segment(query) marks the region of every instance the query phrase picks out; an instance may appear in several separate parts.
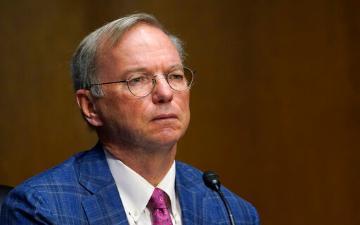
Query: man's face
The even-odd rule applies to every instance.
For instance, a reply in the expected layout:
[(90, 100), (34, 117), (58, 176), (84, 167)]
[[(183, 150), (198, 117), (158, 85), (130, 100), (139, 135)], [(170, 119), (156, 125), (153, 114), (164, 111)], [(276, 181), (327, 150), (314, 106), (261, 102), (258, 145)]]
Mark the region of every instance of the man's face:
[(135, 97), (128, 89), (126, 83), (102, 85), (104, 96), (97, 99), (94, 105), (98, 113), (101, 124), (99, 130), (109, 142), (118, 142), (132, 147), (143, 148), (173, 146), (185, 132), (189, 123), (190, 118), (189, 101), (189, 91), (178, 92), (171, 89), (163, 75), (171, 72), (177, 68), (183, 66), (181, 60), (176, 48), (167, 36), (159, 29), (146, 24), (138, 24), (125, 33), (116, 45), (111, 48), (104, 48), (98, 56), (97, 61), (98, 70), (97, 73), (100, 82), (107, 82), (112, 81), (125, 80), (132, 76), (134, 71), (149, 74), (157, 75), (156, 81), (156, 85), (151, 94), (144, 97)]

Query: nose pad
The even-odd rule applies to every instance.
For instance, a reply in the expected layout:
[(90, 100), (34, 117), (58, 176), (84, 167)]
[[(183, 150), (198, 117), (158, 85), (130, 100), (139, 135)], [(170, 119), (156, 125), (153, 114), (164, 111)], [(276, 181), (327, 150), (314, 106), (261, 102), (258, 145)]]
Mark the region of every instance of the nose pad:
[(173, 93), (172, 89), (169, 84), (166, 78), (162, 76), (155, 76), (153, 79), (153, 100), (157, 102), (166, 102), (171, 101), (171, 100), (173, 97)]
[(158, 84), (159, 81), (157, 80), (164, 80), (163, 82), (167, 83), (164, 85), (166, 86), (171, 89), (172, 89), (169, 83), (168, 82), (167, 78), (163, 76), (162, 76), (157, 75), (153, 77), (152, 81), (154, 88), (155, 89)]

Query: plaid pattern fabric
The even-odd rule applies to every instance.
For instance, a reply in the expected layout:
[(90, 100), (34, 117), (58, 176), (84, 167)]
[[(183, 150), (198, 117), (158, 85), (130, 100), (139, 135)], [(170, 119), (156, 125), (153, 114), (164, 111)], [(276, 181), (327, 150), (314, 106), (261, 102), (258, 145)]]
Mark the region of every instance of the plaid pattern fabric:
[[(90, 151), (79, 153), (63, 163), (49, 170), (26, 181), (11, 191), (3, 203), (0, 219), (0, 225), (26, 225), (30, 224), (75, 225), (129, 225), (121, 200), (101, 146), (99, 143)], [(228, 217), (226, 210), (217, 194), (206, 187), (202, 181), (202, 174), (199, 170), (180, 162), (176, 162), (176, 190), (180, 201), (183, 225), (203, 225), (228, 224)], [(235, 221), (237, 225), (259, 225), (259, 219), (255, 208), (250, 204), (223, 187), (223, 191), (233, 211)]]

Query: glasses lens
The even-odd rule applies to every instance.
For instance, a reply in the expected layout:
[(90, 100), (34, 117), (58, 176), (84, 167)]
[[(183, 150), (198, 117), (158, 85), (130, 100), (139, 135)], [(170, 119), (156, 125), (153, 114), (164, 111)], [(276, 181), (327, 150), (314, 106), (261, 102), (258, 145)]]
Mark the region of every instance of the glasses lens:
[(130, 91), (133, 95), (140, 97), (142, 97), (147, 95), (152, 91), (153, 87), (152, 79), (148, 76), (144, 75), (133, 75), (127, 82), (127, 84)]
[(190, 69), (186, 68), (182, 69), (184, 70), (180, 70), (172, 72), (167, 75), (167, 79), (169, 84), (174, 90), (181, 91), (186, 90), (190, 88), (193, 81), (193, 73)]

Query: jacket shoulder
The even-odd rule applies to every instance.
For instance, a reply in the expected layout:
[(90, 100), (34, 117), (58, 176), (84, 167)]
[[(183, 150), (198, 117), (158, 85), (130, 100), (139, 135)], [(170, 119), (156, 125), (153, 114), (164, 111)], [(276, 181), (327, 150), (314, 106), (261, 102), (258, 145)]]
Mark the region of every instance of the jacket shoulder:
[[(198, 201), (202, 201), (203, 212), (201, 213), (206, 220), (210, 223), (216, 221), (222, 221), (226, 224), (228, 224), (228, 220), (226, 210), (221, 199), (217, 193), (206, 186), (203, 181), (203, 172), (195, 167), (189, 165), (182, 162), (176, 162), (177, 164), (176, 180), (178, 189), (181, 190), (187, 189), (192, 194), (197, 196)], [(233, 214), (235, 220), (237, 224), (257, 225), (260, 223), (258, 214), (256, 208), (252, 204), (223, 186), (221, 186), (221, 190), (229, 204)]]
[(60, 185), (62, 186), (66, 184), (75, 184), (78, 176), (78, 161), (80, 161), (83, 156), (87, 154), (87, 152), (81, 152), (76, 154), (70, 158), (56, 166), (38, 174), (26, 180), (21, 184), (15, 187), (14, 191), (20, 191), (26, 189), (33, 189), (38, 190), (36, 189), (43, 190), (55, 186)]
[(28, 179), (16, 187), (8, 194), (3, 203), (0, 218), (0, 224), (54, 224), (58, 223), (58, 218), (57, 212), (60, 207), (63, 210), (72, 210), (74, 216), (81, 207), (75, 207), (71, 209), (70, 205), (80, 205), (82, 196), (88, 195), (87, 191), (80, 187), (78, 180), (78, 170), (79, 162), (89, 151), (78, 153), (62, 163), (48, 170)]

